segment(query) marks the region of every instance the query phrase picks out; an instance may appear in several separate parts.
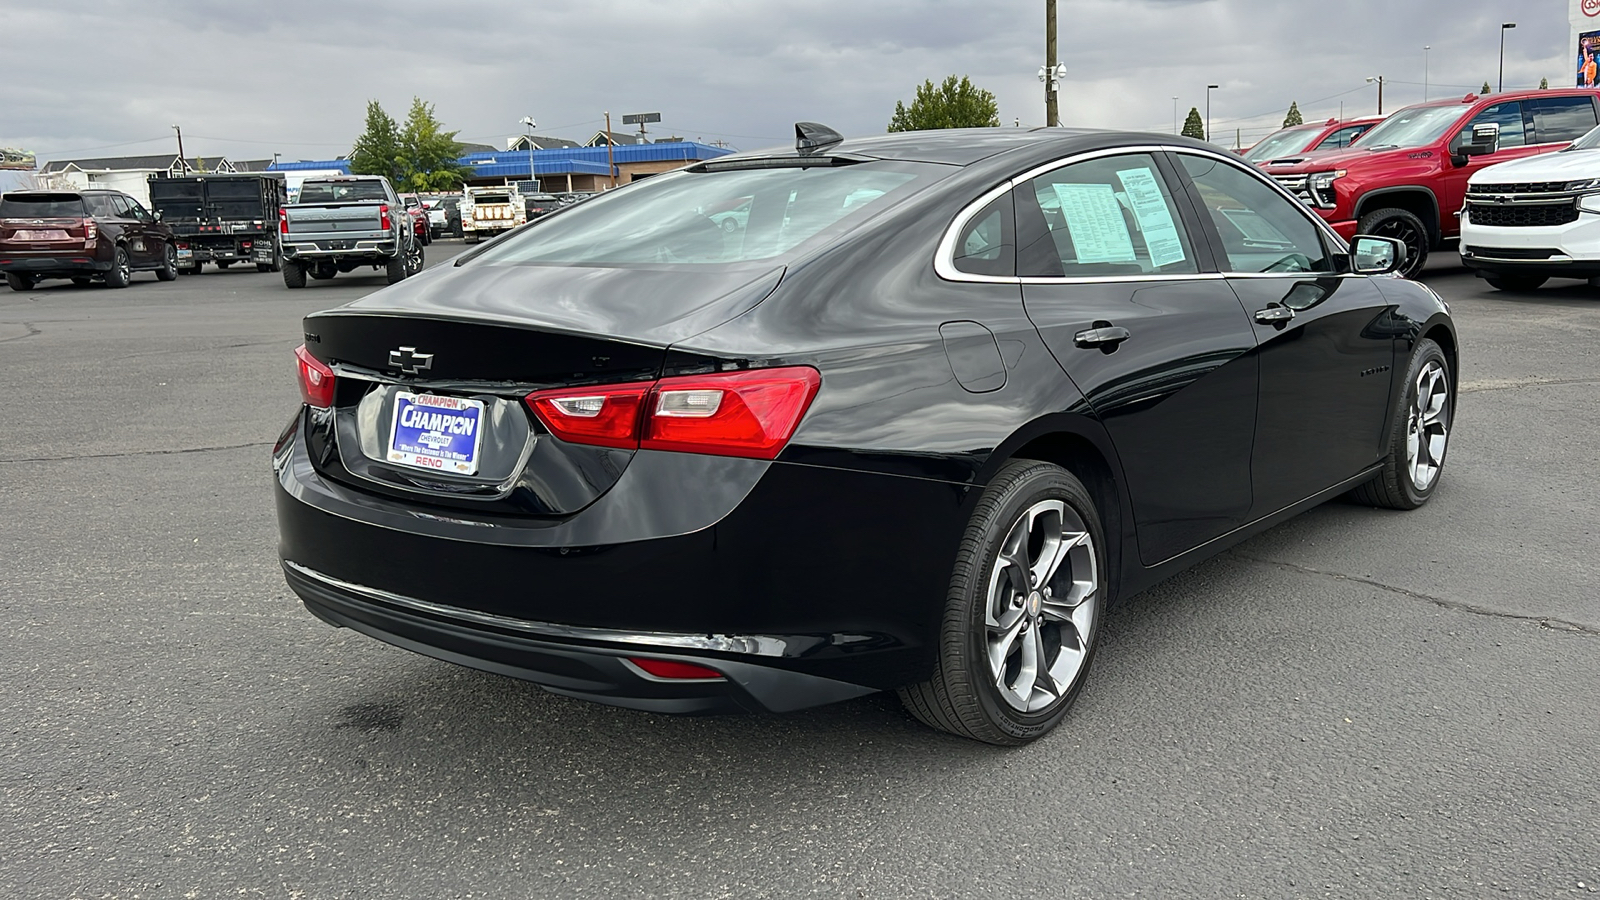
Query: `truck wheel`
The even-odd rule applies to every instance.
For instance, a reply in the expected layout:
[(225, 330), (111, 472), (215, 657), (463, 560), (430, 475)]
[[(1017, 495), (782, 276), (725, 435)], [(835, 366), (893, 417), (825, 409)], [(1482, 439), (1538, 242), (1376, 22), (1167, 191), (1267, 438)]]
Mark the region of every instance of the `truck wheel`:
[(425, 261), (423, 245), (414, 241), (406, 257), (407, 276), (415, 275), (420, 273), (425, 267)]
[(407, 278), (408, 271), (407, 259), (404, 254), (398, 254), (389, 259), (386, 266), (387, 283), (393, 285)]
[(178, 269), (176, 261), (176, 249), (170, 243), (166, 245), (163, 265), (155, 272), (159, 281), (168, 282), (176, 280), (178, 276)]
[(306, 287), (306, 270), (301, 263), (293, 261), (287, 261), (282, 264), (281, 273), (286, 287), (290, 289), (299, 289)]
[(1509, 292), (1529, 292), (1535, 290), (1541, 286), (1548, 280), (1548, 276), (1524, 275), (1499, 275), (1484, 278), (1491, 286), (1500, 291)]
[(31, 290), (35, 284), (35, 280), (34, 276), (28, 274), (6, 273), (6, 281), (12, 290), (21, 292)]
[(126, 250), (119, 245), (114, 251), (113, 265), (105, 274), (104, 278), (106, 286), (110, 288), (126, 288), (131, 280), (131, 266)]
[(1430, 234), (1421, 219), (1407, 210), (1396, 208), (1384, 208), (1369, 213), (1362, 217), (1358, 223), (1357, 234), (1394, 238), (1399, 240), (1406, 246), (1406, 261), (1397, 273), (1403, 278), (1414, 278), (1421, 272), (1427, 260), (1430, 243)]

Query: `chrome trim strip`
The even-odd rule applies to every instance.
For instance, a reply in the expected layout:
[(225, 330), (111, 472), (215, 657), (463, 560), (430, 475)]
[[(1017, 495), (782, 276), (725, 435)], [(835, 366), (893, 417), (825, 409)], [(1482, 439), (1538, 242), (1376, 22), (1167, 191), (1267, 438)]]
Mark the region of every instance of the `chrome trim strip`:
[(1463, 254), (1464, 258), (1480, 261), (1526, 265), (1550, 264), (1563, 265), (1577, 262), (1574, 258), (1564, 254), (1556, 254), (1549, 257), (1539, 258), (1507, 258), (1469, 254)]
[(1089, 284), (1112, 283), (1129, 283), (1221, 280), (1227, 277), (1221, 273), (1189, 273), (1187, 274), (1162, 274), (1058, 277), (1032, 276), (1020, 278), (1020, 283), (1027, 285)]
[(1019, 284), (1018, 276), (994, 276), (962, 272), (955, 266), (953, 257), (956, 242), (960, 233), (974, 216), (986, 206), (1012, 189), (1013, 182), (1004, 182), (982, 195), (959, 212), (942, 237), (935, 256), (935, 272), (942, 279), (955, 282), (1004, 284)]
[(787, 640), (773, 636), (707, 635), (656, 632), (633, 632), (528, 621), (434, 603), (337, 579), (285, 558), (282, 565), (313, 581), (370, 600), (433, 616), (547, 637), (619, 643), (666, 649), (701, 650), (774, 657), (783, 656), (787, 646)]

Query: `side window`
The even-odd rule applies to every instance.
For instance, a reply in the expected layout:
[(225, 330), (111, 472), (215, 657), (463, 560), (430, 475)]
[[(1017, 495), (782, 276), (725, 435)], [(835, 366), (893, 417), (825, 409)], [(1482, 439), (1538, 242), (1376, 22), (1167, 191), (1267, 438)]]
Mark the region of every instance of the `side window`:
[(97, 218), (114, 218), (118, 216), (111, 203), (108, 195), (102, 194), (85, 194), (84, 198), (90, 216)]
[(146, 219), (151, 217), (149, 213), (135, 200), (129, 197), (124, 196), (120, 198), (122, 202), (126, 203), (130, 217), (138, 219)]
[(1015, 241), (1013, 233), (1011, 192), (1007, 192), (986, 206), (972, 217), (958, 234), (953, 253), (953, 265), (959, 271), (971, 274), (995, 276), (1011, 276), (1015, 274)]
[(1191, 274), (1200, 271), (1177, 208), (1153, 158), (1143, 153), (1090, 160), (1056, 169), (1029, 181), (1016, 191), (1019, 275), (1038, 277), (1080, 277), (1159, 274)]
[(1255, 176), (1226, 163), (1204, 157), (1181, 154), (1182, 164), (1194, 183), (1203, 210), (1214, 225), (1227, 257), (1227, 270), (1234, 273), (1327, 273), (1333, 269), (1320, 233), (1297, 202), (1280, 194)]
[(1540, 143), (1565, 142), (1576, 140), (1600, 123), (1597, 119), (1594, 103), (1589, 96), (1540, 98), (1529, 101), (1534, 119), (1536, 140)]
[(122, 218), (131, 218), (132, 214), (128, 206), (128, 202), (125, 197), (119, 194), (113, 194), (109, 195), (102, 195), (107, 197), (109, 201), (115, 217)]
[(1471, 135), (1473, 127), (1479, 124), (1494, 123), (1500, 126), (1499, 147), (1504, 148), (1525, 146), (1528, 142), (1521, 101), (1508, 101), (1487, 107), (1475, 116), (1457, 135), (1453, 143), (1457, 145)]

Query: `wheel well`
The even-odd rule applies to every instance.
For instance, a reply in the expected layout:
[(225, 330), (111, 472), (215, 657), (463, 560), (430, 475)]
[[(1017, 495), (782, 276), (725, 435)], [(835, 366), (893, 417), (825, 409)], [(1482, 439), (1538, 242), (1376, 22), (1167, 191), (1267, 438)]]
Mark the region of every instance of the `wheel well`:
[(1038, 437), (1017, 449), (1012, 458), (1038, 460), (1061, 466), (1080, 480), (1088, 491), (1099, 512), (1106, 539), (1107, 577), (1112, 600), (1119, 594), (1123, 549), (1121, 513), (1121, 495), (1110, 464), (1098, 449), (1088, 440), (1072, 433), (1053, 433)]
[(1439, 345), (1449, 364), (1449, 368), (1454, 388), (1459, 386), (1459, 370), (1457, 356), (1457, 348), (1453, 337), (1448, 329), (1442, 325), (1436, 325), (1422, 337), (1432, 340)]
[(1412, 213), (1418, 217), (1429, 231), (1431, 237), (1430, 244), (1436, 246), (1440, 241), (1442, 232), (1436, 202), (1430, 194), (1420, 190), (1405, 190), (1366, 196), (1359, 205), (1355, 216), (1358, 221), (1369, 212), (1385, 208), (1399, 208)]

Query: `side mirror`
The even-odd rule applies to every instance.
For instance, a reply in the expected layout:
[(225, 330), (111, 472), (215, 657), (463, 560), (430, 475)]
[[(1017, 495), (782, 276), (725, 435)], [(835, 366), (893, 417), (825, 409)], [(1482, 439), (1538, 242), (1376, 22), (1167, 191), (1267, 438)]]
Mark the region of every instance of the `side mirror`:
[(1479, 155), (1491, 155), (1499, 150), (1500, 126), (1496, 123), (1479, 123), (1473, 127), (1470, 136), (1457, 149), (1457, 155), (1464, 158)]
[(1405, 245), (1399, 239), (1364, 235), (1358, 235), (1353, 238), (1351, 246), (1351, 255), (1354, 273), (1365, 275), (1381, 275), (1395, 273), (1405, 264), (1407, 251)]

